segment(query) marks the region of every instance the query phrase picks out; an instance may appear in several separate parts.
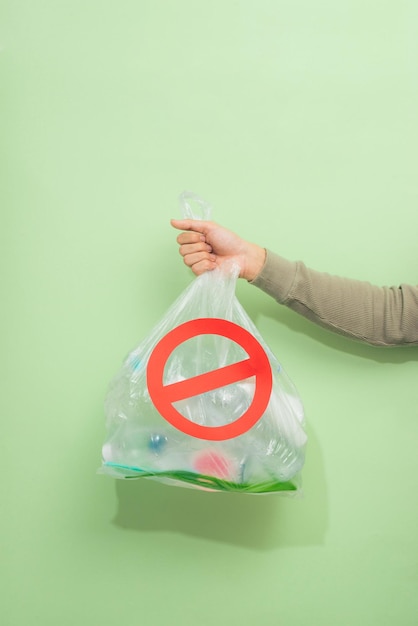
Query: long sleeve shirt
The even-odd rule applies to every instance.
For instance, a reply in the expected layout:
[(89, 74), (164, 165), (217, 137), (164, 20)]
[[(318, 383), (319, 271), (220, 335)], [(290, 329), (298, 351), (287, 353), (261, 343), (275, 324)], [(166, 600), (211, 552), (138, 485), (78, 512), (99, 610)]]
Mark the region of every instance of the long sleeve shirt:
[(293, 262), (267, 250), (266, 260), (262, 269), (252, 283), (274, 298), (277, 302), (286, 306), (317, 324), (340, 334), (377, 346), (418, 346), (418, 286), (404, 284), (394, 287), (378, 287), (367, 282), (338, 277), (309, 269), (301, 261)]

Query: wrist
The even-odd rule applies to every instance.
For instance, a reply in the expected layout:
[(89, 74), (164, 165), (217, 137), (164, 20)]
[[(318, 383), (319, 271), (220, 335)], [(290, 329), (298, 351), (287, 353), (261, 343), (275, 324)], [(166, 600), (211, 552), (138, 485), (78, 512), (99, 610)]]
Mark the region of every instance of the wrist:
[(249, 249), (246, 258), (245, 266), (244, 270), (240, 276), (244, 278), (249, 282), (253, 281), (260, 272), (265, 264), (266, 256), (266, 250), (260, 246), (253, 244), (249, 244)]

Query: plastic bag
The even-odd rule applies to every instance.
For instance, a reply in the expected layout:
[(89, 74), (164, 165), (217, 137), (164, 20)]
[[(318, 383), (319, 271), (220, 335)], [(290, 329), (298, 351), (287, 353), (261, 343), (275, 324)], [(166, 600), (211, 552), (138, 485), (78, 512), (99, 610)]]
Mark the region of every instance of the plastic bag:
[[(146, 339), (128, 355), (121, 369), (110, 385), (105, 404), (107, 436), (102, 449), (102, 472), (117, 478), (153, 478), (170, 484), (214, 491), (233, 491), (245, 493), (296, 492), (300, 486), (300, 471), (304, 462), (306, 440), (303, 406), (294, 386), (235, 296), (239, 267), (233, 265), (205, 273), (195, 279), (174, 303)], [(185, 192), (180, 198), (184, 217), (210, 219), (210, 207), (194, 194)]]

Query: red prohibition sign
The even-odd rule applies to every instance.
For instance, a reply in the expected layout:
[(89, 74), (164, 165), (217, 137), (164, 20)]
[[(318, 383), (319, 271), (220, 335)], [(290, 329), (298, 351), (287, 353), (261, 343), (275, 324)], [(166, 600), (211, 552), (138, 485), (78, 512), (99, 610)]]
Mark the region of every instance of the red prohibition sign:
[[(269, 403), (272, 386), (272, 374), (269, 360), (263, 348), (253, 335), (239, 325), (223, 319), (213, 318), (200, 318), (183, 323), (169, 332), (158, 342), (150, 356), (147, 367), (147, 385), (152, 402), (162, 417), (177, 429), (195, 438), (216, 441), (231, 439), (243, 434), (253, 427), (263, 414)], [(247, 359), (181, 381), (165, 385), (163, 381), (165, 366), (168, 358), (177, 346), (192, 337), (206, 334), (221, 335), (239, 344), (248, 354)], [(235, 421), (221, 426), (211, 427), (197, 424), (184, 417), (173, 405), (173, 403), (191, 397), (246, 379), (255, 375), (255, 390), (252, 402), (246, 411)]]

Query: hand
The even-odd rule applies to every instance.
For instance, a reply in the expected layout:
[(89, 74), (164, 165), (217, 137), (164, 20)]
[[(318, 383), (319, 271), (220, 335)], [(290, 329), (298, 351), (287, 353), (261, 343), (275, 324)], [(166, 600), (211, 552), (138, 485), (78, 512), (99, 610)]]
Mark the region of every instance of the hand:
[(196, 276), (221, 266), (226, 261), (234, 261), (241, 267), (239, 276), (249, 281), (253, 280), (261, 270), (264, 264), (266, 253), (264, 248), (244, 240), (231, 231), (211, 221), (193, 220), (189, 219), (179, 220), (174, 219), (170, 221), (174, 228), (185, 231), (178, 235), (177, 240), (180, 246), (179, 252), (183, 257), (185, 264), (190, 267)]

